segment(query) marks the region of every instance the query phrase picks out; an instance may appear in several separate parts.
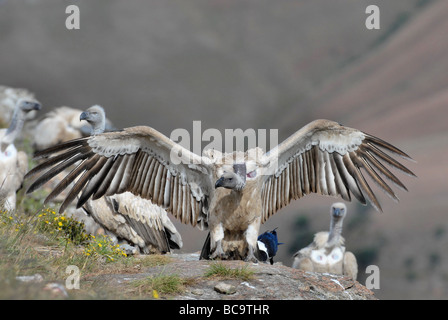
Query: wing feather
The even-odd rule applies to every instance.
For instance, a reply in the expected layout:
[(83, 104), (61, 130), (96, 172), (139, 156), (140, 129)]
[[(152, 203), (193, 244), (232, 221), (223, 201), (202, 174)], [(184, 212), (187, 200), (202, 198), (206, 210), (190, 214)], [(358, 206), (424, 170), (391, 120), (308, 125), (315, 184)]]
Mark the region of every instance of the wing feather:
[[(386, 166), (394, 168), (409, 176), (415, 176), (413, 172), (391, 156), (387, 152), (407, 160), (412, 160), (410, 156), (396, 147), (381, 139), (352, 128), (345, 127), (335, 122), (327, 120), (316, 120), (305, 126), (272, 150), (266, 153), (262, 162), (266, 164), (266, 172), (263, 176), (264, 181), (262, 186), (263, 222), (278, 210), (289, 203), (293, 199), (300, 198), (309, 193), (314, 193), (339, 197), (347, 201), (351, 201), (351, 193), (360, 202), (365, 205), (368, 201), (377, 211), (382, 211), (381, 205), (365, 177), (368, 177), (396, 202), (398, 198), (390, 186), (381, 178), (381, 174), (401, 189), (407, 190), (404, 185)], [(275, 169), (268, 166), (273, 164), (277, 164)]]
[[(208, 213), (208, 197), (214, 192), (213, 169), (213, 162), (207, 156), (201, 157), (183, 148), (159, 132), (149, 127), (132, 127), (119, 131), (109, 132), (66, 142), (42, 151), (36, 154), (37, 158), (43, 159), (42, 163), (27, 173), (27, 178), (43, 172), (31, 185), (27, 192), (32, 192), (64, 170), (74, 165), (73, 169), (66, 175), (47, 198), (47, 202), (69, 187), (69, 191), (60, 209), (64, 209), (81, 194), (76, 204), (79, 208), (89, 199), (97, 199), (106, 196), (123, 193), (127, 191), (153, 201), (157, 205), (165, 207), (184, 223), (196, 224), (201, 221), (201, 226), (205, 225)], [(190, 184), (194, 184), (194, 195)]]
[(116, 157), (118, 158), (113, 157), (115, 158), (110, 158), (108, 159), (112, 159), (111, 164), (108, 162), (110, 165), (110, 169), (106, 168), (104, 169), (108, 170), (103, 173), (105, 176), (100, 185), (99, 185), (97, 190), (93, 195), (92, 199), (95, 200), (100, 198), (104, 196), (109, 188), (110, 185), (112, 181), (115, 176), (117, 171), (120, 166), (123, 159), (123, 157)]

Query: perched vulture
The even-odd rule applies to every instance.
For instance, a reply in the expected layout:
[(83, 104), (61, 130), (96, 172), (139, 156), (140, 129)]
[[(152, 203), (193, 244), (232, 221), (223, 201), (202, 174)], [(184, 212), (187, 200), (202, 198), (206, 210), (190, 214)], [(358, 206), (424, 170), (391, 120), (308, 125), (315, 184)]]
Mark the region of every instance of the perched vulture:
[[(11, 122), (14, 111), (19, 100), (32, 101), (36, 101), (35, 94), (26, 89), (9, 87), (0, 85), (0, 125), (5, 126)], [(38, 112), (36, 111), (29, 111), (25, 117), (26, 122), (34, 119)], [(26, 130), (25, 126), (22, 130)]]
[(345, 240), (341, 235), (342, 232), (343, 220), (346, 215), (347, 211), (345, 204), (339, 202), (332, 205), (330, 210), (331, 220), (329, 232), (319, 232), (315, 234), (313, 242), (311, 244), (295, 253), (294, 256), (293, 268), (316, 272), (337, 274), (349, 276), (356, 280), (358, 271), (358, 267), (356, 258), (352, 252), (346, 251), (344, 244)]
[(21, 187), (25, 174), (28, 169), (28, 159), (26, 153), (17, 150), (14, 144), (14, 142), (22, 130), (25, 120), (26, 115), (31, 111), (41, 109), (41, 105), (35, 101), (19, 100), (16, 105), (10, 124), (8, 128), (0, 130), (0, 205), (4, 205), (7, 210), (14, 210), (16, 206), (16, 191)]
[[(37, 150), (41, 150), (69, 140), (89, 136), (92, 130), (90, 126), (84, 122), (80, 122), (80, 115), (83, 110), (66, 106), (62, 106), (54, 109), (47, 113), (36, 125), (34, 131), (33, 147)], [(107, 119), (105, 127), (107, 131), (112, 130), (112, 125)]]
[(91, 130), (90, 134), (93, 135), (104, 133), (106, 129), (106, 117), (104, 109), (100, 106), (98, 105), (94, 105), (81, 113), (79, 116), (80, 121), (84, 120), (88, 122), (91, 126)]
[(110, 196), (106, 196), (96, 200), (91, 200), (87, 201), (83, 208), (99, 225), (118, 239), (123, 239), (133, 245), (136, 245), (144, 254), (161, 253), (166, 253), (171, 251), (171, 249), (180, 249), (183, 245), (182, 238), (168, 216), (164, 209), (151, 203), (149, 200), (136, 196), (129, 192), (122, 193)]
[(260, 225), (293, 200), (310, 193), (340, 197), (349, 202), (352, 194), (364, 205), (368, 200), (377, 210), (381, 210), (380, 204), (365, 178), (368, 174), (393, 200), (398, 201), (397, 196), (380, 175), (384, 176), (401, 189), (407, 190), (402, 182), (388, 169), (387, 165), (396, 168), (409, 175), (414, 176), (412, 172), (382, 150), (389, 151), (406, 159), (411, 159), (408, 155), (385, 141), (363, 132), (328, 120), (317, 120), (308, 124), (267, 153), (259, 148), (250, 149), (245, 152), (222, 153), (212, 149), (205, 150), (202, 156), (189, 151), (154, 129), (146, 126), (132, 127), (66, 142), (37, 153), (36, 157), (46, 160), (27, 173), (26, 178), (41, 173), (26, 192), (31, 192), (69, 166), (76, 163), (75, 167), (47, 198), (47, 202), (60, 193), (74, 180), (78, 179), (60, 207), (61, 212), (79, 195), (76, 206), (81, 207), (89, 198), (95, 199), (127, 191), (145, 198), (162, 207), (186, 224), (209, 229), (210, 239), (204, 252), (210, 252), (209, 256), (201, 258), (241, 259), (256, 261), (255, 254)]
[[(180, 249), (183, 245), (181, 236), (169, 218), (166, 211), (149, 200), (144, 199), (129, 192), (102, 197), (96, 200), (89, 199), (85, 204), (83, 208), (99, 225), (119, 239), (123, 239), (139, 247), (142, 252), (146, 254), (155, 253), (166, 253), (173, 249)], [(95, 105), (80, 114), (79, 119), (87, 121), (92, 127), (92, 135), (103, 133), (106, 126), (106, 122), (105, 111), (101, 106)]]

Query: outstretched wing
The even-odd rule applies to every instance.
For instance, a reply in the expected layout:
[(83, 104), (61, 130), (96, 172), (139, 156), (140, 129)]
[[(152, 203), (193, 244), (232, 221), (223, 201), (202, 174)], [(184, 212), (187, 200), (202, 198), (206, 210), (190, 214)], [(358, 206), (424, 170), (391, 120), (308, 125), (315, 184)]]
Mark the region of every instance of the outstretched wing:
[(335, 122), (327, 120), (316, 120), (305, 126), (276, 147), (264, 155), (263, 161), (266, 165), (262, 190), (263, 212), (262, 220), (263, 222), (293, 199), (298, 199), (310, 193), (340, 197), (347, 201), (351, 200), (351, 193), (363, 204), (368, 200), (376, 210), (383, 211), (366, 178), (366, 174), (384, 191), (394, 200), (398, 202), (398, 198), (392, 189), (384, 180), (381, 175), (385, 177), (400, 189), (407, 190), (403, 183), (386, 167), (388, 166), (398, 169), (408, 175), (415, 176), (412, 172), (381, 149), (385, 150), (408, 160), (412, 160), (407, 154), (381, 139), (352, 128), (345, 127)]
[(61, 213), (81, 193), (77, 202), (77, 207), (81, 207), (89, 198), (95, 199), (128, 191), (143, 198), (151, 200), (155, 204), (164, 208), (184, 223), (195, 226), (199, 221), (202, 228), (207, 222), (208, 198), (213, 191), (212, 168), (210, 159), (195, 154), (177, 144), (153, 128), (140, 126), (69, 141), (39, 152), (34, 157), (39, 158), (45, 158), (45, 161), (27, 173), (26, 178), (42, 173), (28, 189), (27, 193), (32, 192), (64, 170), (74, 164), (74, 169), (62, 180), (48, 196), (44, 202), (49, 201), (66, 189), (70, 184), (74, 183), (60, 208)]

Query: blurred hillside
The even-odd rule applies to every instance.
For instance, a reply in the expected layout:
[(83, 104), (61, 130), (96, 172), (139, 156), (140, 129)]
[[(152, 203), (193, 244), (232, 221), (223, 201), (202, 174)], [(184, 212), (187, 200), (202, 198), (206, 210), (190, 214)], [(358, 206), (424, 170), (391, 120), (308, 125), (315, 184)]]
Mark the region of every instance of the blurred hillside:
[[(278, 129), (280, 142), (312, 119), (327, 118), (381, 137), (408, 152), (418, 163), (406, 163), (419, 179), (403, 178), (410, 192), (397, 192), (401, 200), (398, 206), (380, 193), (384, 213), (380, 214), (367, 207), (351, 204), (345, 228), (347, 247), (381, 269), (381, 289), (374, 292), (379, 299), (448, 298), (448, 241), (447, 202), (444, 198), (448, 192), (446, 162), (448, 149), (447, 134), (448, 73), (447, 2), (434, 0), (357, 1), (347, 0), (305, 0), (253, 1), (249, 0), (155, 1), (136, 0), (118, 1), (1, 0), (0, 8), (0, 84), (30, 89), (44, 105), (43, 113), (62, 104), (82, 109), (98, 103), (105, 107), (112, 122), (118, 127), (147, 124), (168, 135), (175, 128), (191, 129), (193, 120), (202, 120), (202, 129), (249, 128)], [(298, 230), (303, 230), (303, 238), (329, 227), (328, 210), (334, 199), (310, 196), (293, 203), (268, 221), (261, 231), (278, 227), (280, 241), (286, 243), (280, 249), (277, 260), (290, 265)], [(184, 236), (184, 252), (200, 250), (206, 234), (187, 226), (179, 226)], [(69, 3), (78, 5), (81, 12), (81, 30), (65, 29), (65, 8)], [(381, 9), (381, 30), (365, 29), (365, 7), (376, 3)]]

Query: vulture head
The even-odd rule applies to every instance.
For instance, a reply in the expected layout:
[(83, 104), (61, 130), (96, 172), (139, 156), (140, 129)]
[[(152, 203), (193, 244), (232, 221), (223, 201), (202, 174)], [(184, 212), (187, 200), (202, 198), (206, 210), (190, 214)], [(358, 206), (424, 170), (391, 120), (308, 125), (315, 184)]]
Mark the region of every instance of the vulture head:
[(337, 220), (342, 219), (345, 217), (346, 213), (346, 206), (345, 204), (341, 202), (336, 202), (338, 203), (334, 203), (331, 207), (331, 211), (330, 212), (332, 219)]
[(104, 109), (100, 106), (99, 105), (95, 105), (86, 110), (86, 111), (82, 112), (80, 116), (80, 121), (84, 120), (88, 122), (92, 127), (92, 134), (97, 134), (101, 133), (105, 131), (106, 121), (105, 113)]
[(4, 151), (9, 145), (14, 143), (14, 141), (21, 131), (24, 124), (26, 115), (31, 111), (36, 110), (40, 110), (42, 105), (38, 102), (29, 100), (21, 99), (18, 100), (12, 117), (11, 122), (7, 130), (5, 135), (1, 141), (1, 150)]
[(18, 109), (22, 112), (27, 113), (34, 110), (39, 110), (41, 109), (41, 105), (40, 103), (36, 101), (31, 101), (22, 99), (18, 101)]
[(246, 182), (246, 164), (245, 163), (241, 164), (233, 164), (233, 171), (223, 171), (223, 173), (220, 177), (215, 184), (215, 189), (221, 187), (234, 190), (236, 191), (240, 191), (244, 189)]

